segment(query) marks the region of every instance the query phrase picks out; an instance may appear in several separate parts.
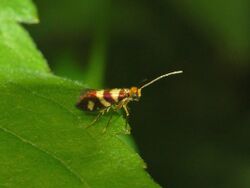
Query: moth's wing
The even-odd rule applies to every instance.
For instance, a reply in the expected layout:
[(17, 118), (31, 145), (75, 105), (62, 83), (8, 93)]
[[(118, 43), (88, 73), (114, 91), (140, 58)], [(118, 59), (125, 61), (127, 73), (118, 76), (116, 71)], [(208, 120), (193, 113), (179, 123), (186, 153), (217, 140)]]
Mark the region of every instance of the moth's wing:
[(77, 103), (76, 106), (77, 108), (81, 109), (85, 108), (83, 107), (87, 105), (84, 103), (87, 103), (90, 98), (91, 95), (90, 94), (96, 91), (93, 89), (84, 89), (81, 93)]

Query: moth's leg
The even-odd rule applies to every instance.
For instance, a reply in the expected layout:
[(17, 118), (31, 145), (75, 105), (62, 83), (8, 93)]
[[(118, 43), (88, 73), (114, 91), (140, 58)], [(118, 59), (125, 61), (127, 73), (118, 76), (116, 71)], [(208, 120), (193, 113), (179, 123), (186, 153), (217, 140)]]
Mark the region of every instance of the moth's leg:
[(127, 104), (125, 104), (122, 106), (126, 114), (125, 119), (126, 119), (126, 123), (125, 128), (128, 132), (130, 131), (128, 127), (128, 122), (129, 112), (127, 108)]
[(123, 108), (124, 104), (126, 106), (130, 100), (126, 98), (120, 101), (116, 104), (115, 104), (113, 109), (116, 111), (122, 108)]
[(125, 104), (122, 106), (125, 111), (126, 115), (127, 118), (129, 116), (129, 112), (127, 108), (127, 104)]
[(84, 128), (88, 128), (92, 126), (92, 124), (93, 126), (95, 122), (99, 120), (99, 119), (103, 114), (103, 112), (99, 112), (99, 113), (91, 123)]
[(126, 122), (125, 127), (126, 131), (128, 131), (129, 133), (128, 124), (129, 110), (128, 111), (127, 105), (129, 102), (129, 100), (127, 99), (125, 99), (121, 101), (115, 106), (116, 111), (117, 110), (118, 110), (122, 108), (124, 109), (125, 113), (125, 118)]
[(122, 108), (123, 108), (125, 112), (127, 117), (129, 116), (129, 112), (127, 106), (127, 105), (129, 101), (128, 99), (125, 99), (121, 101), (116, 105), (115, 109), (118, 110)]
[(113, 113), (110, 113), (110, 116), (108, 121), (104, 129), (103, 128), (103, 133), (105, 133), (110, 123), (113, 116)]
[(108, 112), (110, 107), (106, 108), (100, 111), (99, 113), (92, 122), (88, 125), (85, 127), (87, 128), (91, 127), (94, 123), (98, 121), (102, 115), (103, 115), (107, 112)]
[(115, 105), (114, 110), (116, 110), (116, 111), (120, 109), (129, 102), (128, 99), (124, 98), (126, 99), (121, 100), (118, 104)]

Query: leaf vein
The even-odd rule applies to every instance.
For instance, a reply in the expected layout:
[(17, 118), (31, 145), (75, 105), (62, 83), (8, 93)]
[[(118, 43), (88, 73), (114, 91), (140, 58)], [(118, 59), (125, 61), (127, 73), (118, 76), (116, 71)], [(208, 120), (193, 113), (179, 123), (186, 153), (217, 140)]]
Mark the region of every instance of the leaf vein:
[(86, 185), (86, 187), (90, 187), (86, 181), (76, 172), (64, 161), (58, 157), (48, 151), (41, 148), (35, 144), (28, 140), (18, 135), (14, 132), (1, 126), (0, 125), (0, 129), (6, 133), (11, 135), (15, 138), (26, 144), (27, 144), (40, 151), (44, 153), (50, 157), (57, 161), (69, 172), (78, 179), (81, 183)]

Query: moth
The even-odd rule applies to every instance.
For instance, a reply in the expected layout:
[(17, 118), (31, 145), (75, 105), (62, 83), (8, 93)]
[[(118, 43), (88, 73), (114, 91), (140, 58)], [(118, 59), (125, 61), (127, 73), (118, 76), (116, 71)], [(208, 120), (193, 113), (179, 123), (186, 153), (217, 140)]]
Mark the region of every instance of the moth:
[[(99, 112), (95, 119), (93, 121), (88, 127), (92, 125), (103, 115), (107, 113), (112, 109), (115, 111), (122, 109), (125, 111), (126, 119), (127, 120), (129, 113), (127, 106), (129, 102), (134, 101), (139, 101), (143, 89), (161, 79), (169, 76), (182, 73), (184, 71), (175, 71), (173, 72), (167, 73), (160, 76), (145, 84), (140, 87), (136, 87), (134, 86), (129, 88), (125, 88), (103, 89), (98, 90), (94, 89), (88, 89), (83, 92), (77, 104), (76, 103), (77, 108), (78, 108), (84, 111), (93, 112)], [(107, 127), (112, 117), (111, 115), (110, 118), (106, 127)]]

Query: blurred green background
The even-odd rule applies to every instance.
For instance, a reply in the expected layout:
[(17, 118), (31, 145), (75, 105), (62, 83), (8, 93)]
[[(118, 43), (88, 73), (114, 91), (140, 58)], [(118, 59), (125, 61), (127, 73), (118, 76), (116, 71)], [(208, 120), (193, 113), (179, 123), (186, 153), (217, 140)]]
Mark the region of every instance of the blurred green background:
[(161, 74), (175, 70), (183, 70), (184, 74), (175, 76), (159, 82), (144, 90), (141, 101), (137, 103), (130, 104), (131, 114), (129, 121), (132, 128), (132, 134), (138, 147), (139, 153), (148, 165), (148, 171), (157, 182), (164, 187), (183, 188), (192, 188), (196, 187), (211, 188), (223, 187), (228, 188), (250, 188), (250, 182), (250, 62), (249, 45), (250, 37), (249, 2), (245, 0), (203, 1), (131, 0), (116, 1), (106, 0), (75, 0), (67, 1), (35, 0), (39, 13), (41, 22), (37, 25), (28, 26), (29, 31), (37, 44), (47, 59), (50, 66), (55, 74), (72, 79), (82, 81), (90, 88), (105, 88), (139, 86), (147, 79), (149, 80)]

